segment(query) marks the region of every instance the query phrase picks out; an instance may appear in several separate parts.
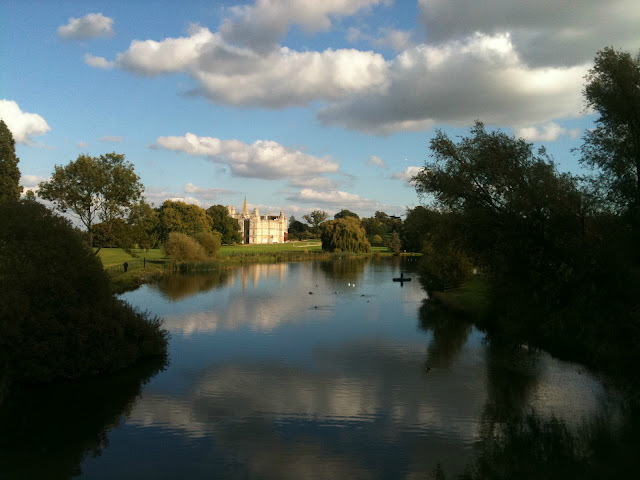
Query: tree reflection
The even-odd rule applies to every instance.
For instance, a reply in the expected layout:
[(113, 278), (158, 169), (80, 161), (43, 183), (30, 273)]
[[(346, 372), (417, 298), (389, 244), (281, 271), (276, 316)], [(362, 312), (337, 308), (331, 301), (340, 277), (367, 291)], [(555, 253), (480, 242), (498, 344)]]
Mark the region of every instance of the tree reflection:
[(151, 286), (151, 288), (157, 288), (165, 298), (174, 301), (216, 288), (225, 285), (229, 278), (230, 274), (227, 269), (216, 269), (205, 274), (187, 275), (171, 275), (162, 277), (157, 283)]
[(433, 332), (433, 338), (427, 349), (427, 358), (425, 362), (425, 368), (429, 369), (433, 367), (442, 368), (450, 368), (461, 352), (466, 343), (472, 328), (472, 323), (463, 317), (454, 315), (426, 300), (422, 304), (419, 310), (420, 327), (424, 330)]
[(81, 474), (80, 464), (87, 455), (98, 456), (108, 445), (108, 432), (120, 423), (123, 415), (127, 416), (135, 404), (145, 384), (167, 365), (167, 358), (153, 358), (111, 375), (102, 375), (83, 381), (61, 383), (24, 389), (10, 398), (0, 411), (0, 477), (13, 479), (32, 478), (70, 478)]
[(353, 282), (359, 281), (369, 260), (365, 258), (342, 258), (319, 262), (320, 269), (327, 274), (327, 278), (329, 279)]

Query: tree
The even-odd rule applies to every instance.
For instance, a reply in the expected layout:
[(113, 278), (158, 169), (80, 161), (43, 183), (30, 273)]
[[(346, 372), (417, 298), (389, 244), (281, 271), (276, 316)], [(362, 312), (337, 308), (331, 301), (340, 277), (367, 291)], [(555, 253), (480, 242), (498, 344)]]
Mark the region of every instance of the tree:
[(474, 260), (477, 266), (484, 266), (494, 279), (505, 283), (517, 281), (519, 285), (536, 285), (530, 298), (540, 298), (547, 302), (559, 291), (558, 284), (567, 285), (563, 276), (570, 275), (578, 269), (582, 260), (574, 254), (583, 239), (582, 198), (571, 175), (557, 173), (553, 163), (542, 149), (535, 153), (531, 144), (499, 132), (486, 132), (482, 122), (476, 122), (469, 135), (456, 144), (439, 130), (431, 143), (431, 151), (435, 161), (430, 163), (414, 178), (419, 196), (428, 194), (434, 197), (434, 207), (443, 213), (437, 234), (441, 239), (431, 239), (436, 248), (448, 247)]
[(148, 249), (157, 247), (159, 234), (158, 229), (159, 220), (158, 217), (158, 212), (142, 199), (141, 201), (131, 207), (128, 218), (128, 223), (131, 227), (132, 231), (132, 237), (135, 243), (141, 248), (148, 250)]
[(345, 252), (364, 253), (370, 252), (371, 248), (370, 244), (366, 236), (366, 232), (359, 220), (353, 217), (347, 217), (337, 220), (328, 221), (322, 224), (321, 231), (322, 250), (334, 252), (335, 251)]
[(159, 321), (139, 312), (113, 295), (109, 278), (100, 261), (93, 253), (80, 233), (70, 225), (69, 221), (56, 215), (37, 201), (0, 202), (0, 290), (2, 294), (0, 305), (0, 369), (6, 365), (15, 381), (48, 381), (58, 378), (72, 378), (115, 370), (130, 365), (140, 358), (151, 355), (161, 355), (166, 352), (167, 332), (161, 329)]
[(344, 209), (334, 215), (334, 219), (337, 220), (341, 218), (349, 217), (353, 217), (357, 219), (361, 218), (355, 213), (349, 210)]
[(141, 197), (144, 188), (135, 172), (132, 164), (125, 161), (125, 156), (114, 152), (94, 157), (82, 155), (65, 166), (56, 165), (50, 180), (40, 183), (39, 196), (52, 202), (59, 212), (70, 212), (80, 220), (87, 230), (90, 245), (93, 243), (93, 227), (97, 218), (102, 222), (110, 222), (117, 218), (126, 218), (130, 210)]
[(173, 232), (182, 233), (191, 236), (201, 232), (212, 232), (213, 221), (204, 209), (196, 205), (190, 204), (180, 201), (166, 200), (158, 210), (158, 223), (159, 241), (164, 242), (169, 238), (169, 233)]
[(309, 226), (297, 220), (292, 216), (290, 219), (288, 230), (288, 238), (292, 240), (298, 239), (300, 240), (308, 238), (309, 232)]
[(318, 210), (314, 210), (309, 214), (303, 216), (303, 219), (310, 225), (312, 233), (316, 236), (320, 231), (319, 227), (328, 217), (327, 212)]
[(607, 194), (607, 198), (627, 216), (632, 228), (633, 243), (636, 247), (636, 261), (640, 261), (640, 53), (634, 58), (629, 52), (617, 51), (609, 47), (597, 52), (593, 68), (587, 73), (584, 94), (587, 107), (592, 108), (598, 112), (599, 116), (596, 121), (596, 128), (585, 133), (582, 150), (582, 162), (601, 171), (598, 179), (600, 186)]
[(387, 244), (388, 248), (397, 256), (400, 252), (402, 245), (402, 243), (399, 235), (397, 232), (393, 232), (393, 233)]
[(213, 224), (213, 230), (221, 233), (222, 244), (229, 244), (240, 243), (242, 239), (239, 229), (239, 224), (237, 220), (229, 216), (229, 214), (226, 207), (222, 205), (213, 205), (206, 210), (207, 215), (212, 218)]
[(15, 153), (15, 142), (12, 134), (3, 120), (0, 119), (0, 202), (10, 199), (18, 200), (23, 189), (19, 184), (20, 178), (20, 172), (18, 167), (19, 159)]

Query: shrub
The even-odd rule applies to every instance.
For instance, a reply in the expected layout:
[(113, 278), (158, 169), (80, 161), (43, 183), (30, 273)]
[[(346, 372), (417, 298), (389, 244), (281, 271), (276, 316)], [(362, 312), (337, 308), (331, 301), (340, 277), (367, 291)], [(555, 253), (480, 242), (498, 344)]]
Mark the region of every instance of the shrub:
[(0, 304), (0, 365), (5, 367), (13, 381), (46, 381), (58, 378), (70, 378), (116, 370), (131, 364), (143, 356), (165, 354), (167, 344), (166, 331), (161, 329), (160, 320), (135, 311), (131, 306), (113, 296), (108, 278), (99, 259), (94, 255), (81, 235), (73, 229), (68, 221), (55, 215), (40, 203), (30, 201), (0, 203), (0, 288), (3, 298)]
[(219, 252), (221, 247), (222, 239), (222, 235), (217, 231), (215, 232), (201, 232), (194, 235), (193, 238), (195, 240), (204, 248), (205, 252), (208, 257), (215, 257)]
[(194, 239), (184, 234), (176, 232), (170, 232), (167, 241), (164, 243), (163, 248), (165, 254), (171, 256), (176, 262), (193, 261), (201, 261), (206, 259), (207, 255), (204, 247)]
[(382, 237), (379, 235), (373, 235), (371, 238), (371, 243), (374, 245), (378, 246), (382, 244)]

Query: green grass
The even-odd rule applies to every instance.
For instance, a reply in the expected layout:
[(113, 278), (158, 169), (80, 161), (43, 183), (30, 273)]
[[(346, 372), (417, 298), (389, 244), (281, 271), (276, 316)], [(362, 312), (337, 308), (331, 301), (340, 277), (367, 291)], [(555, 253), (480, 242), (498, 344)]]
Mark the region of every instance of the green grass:
[(251, 255), (263, 253), (272, 254), (276, 253), (291, 252), (300, 253), (305, 251), (321, 251), (321, 244), (319, 240), (314, 240), (310, 241), (305, 241), (291, 242), (280, 244), (272, 244), (242, 245), (225, 245), (221, 247), (220, 256), (251, 254)]
[[(140, 249), (133, 250), (134, 257), (120, 248), (104, 248), (99, 251), (98, 256), (101, 260), (112, 281), (114, 291), (118, 293), (134, 289), (154, 277), (175, 271), (204, 271), (222, 268), (244, 263), (271, 263), (291, 261), (302, 261), (312, 259), (328, 258), (333, 255), (322, 251), (320, 240), (290, 242), (282, 244), (236, 245), (226, 245), (221, 247), (219, 256), (215, 259), (203, 262), (176, 264), (159, 249), (144, 250)], [(393, 254), (385, 247), (372, 247), (372, 254), (376, 256), (388, 256)], [(371, 254), (355, 254), (343, 253), (349, 256), (367, 256)], [(124, 272), (123, 262), (128, 262), (128, 271)]]
[(444, 292), (434, 292), (431, 297), (450, 311), (467, 315), (480, 316), (486, 312), (488, 305), (488, 285), (485, 279), (479, 275), (475, 275), (465, 284), (461, 287), (457, 289)]

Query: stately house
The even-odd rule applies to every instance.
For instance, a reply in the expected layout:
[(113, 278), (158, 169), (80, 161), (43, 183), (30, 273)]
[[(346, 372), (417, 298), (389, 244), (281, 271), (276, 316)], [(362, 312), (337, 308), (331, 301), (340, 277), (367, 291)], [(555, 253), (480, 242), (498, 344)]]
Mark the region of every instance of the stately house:
[(259, 214), (258, 208), (255, 208), (252, 213), (248, 213), (246, 196), (241, 213), (236, 213), (235, 207), (228, 205), (227, 209), (230, 216), (238, 221), (240, 230), (242, 237), (242, 243), (247, 244), (258, 244), (281, 243), (287, 241), (288, 231), (288, 225), (286, 216), (282, 210), (278, 216), (268, 214), (263, 216)]

